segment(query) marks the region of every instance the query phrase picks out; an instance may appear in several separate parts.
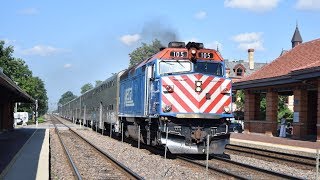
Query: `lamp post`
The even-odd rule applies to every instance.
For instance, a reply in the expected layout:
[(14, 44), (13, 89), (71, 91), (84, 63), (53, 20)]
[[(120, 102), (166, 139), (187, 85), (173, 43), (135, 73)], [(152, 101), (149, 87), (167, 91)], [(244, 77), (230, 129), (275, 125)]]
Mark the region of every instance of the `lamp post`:
[(38, 118), (37, 117), (38, 113), (37, 108), (38, 110), (38, 100), (36, 100), (35, 103), (35, 116), (36, 128), (38, 125)]

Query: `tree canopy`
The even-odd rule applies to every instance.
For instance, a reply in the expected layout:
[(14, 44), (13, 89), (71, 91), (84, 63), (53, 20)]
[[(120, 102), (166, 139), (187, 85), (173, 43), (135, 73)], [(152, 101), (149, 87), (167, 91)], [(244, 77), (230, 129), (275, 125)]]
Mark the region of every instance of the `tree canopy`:
[(71, 92), (72, 91), (68, 91), (62, 95), (58, 102), (60, 105), (63, 105), (72, 100), (78, 97)]
[[(29, 69), (24, 60), (18, 58), (14, 58), (12, 55), (14, 51), (13, 46), (5, 46), (5, 41), (0, 41), (0, 65), (3, 69), (4, 74), (5, 74), (15, 82), (17, 83), (17, 85), (33, 98), (38, 100), (38, 110), (40, 115), (46, 113), (48, 109), (48, 100), (47, 93), (44, 82), (38, 77), (34, 77), (31, 70)], [(32, 112), (33, 104), (23, 104), (18, 107), (18, 111), (23, 111)]]
[(130, 58), (129, 66), (133, 66), (144, 60), (148, 59), (149, 58), (153, 55), (159, 52), (161, 47), (163, 47), (158, 39), (156, 39), (150, 44), (142, 43), (142, 46), (136, 49), (129, 54)]
[(96, 87), (103, 83), (104, 82), (100, 80), (96, 80), (95, 83), (95, 87)]
[(94, 87), (93, 86), (91, 83), (87, 83), (81, 87), (81, 94), (83, 94)]

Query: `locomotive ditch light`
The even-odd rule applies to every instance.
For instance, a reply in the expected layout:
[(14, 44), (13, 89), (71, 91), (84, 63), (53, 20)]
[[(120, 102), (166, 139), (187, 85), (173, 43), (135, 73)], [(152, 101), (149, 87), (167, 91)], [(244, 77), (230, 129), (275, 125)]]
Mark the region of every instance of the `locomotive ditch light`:
[(229, 106), (224, 106), (224, 110), (226, 113), (230, 113), (231, 110)]
[(172, 105), (165, 105), (163, 109), (163, 112), (170, 112), (172, 109)]

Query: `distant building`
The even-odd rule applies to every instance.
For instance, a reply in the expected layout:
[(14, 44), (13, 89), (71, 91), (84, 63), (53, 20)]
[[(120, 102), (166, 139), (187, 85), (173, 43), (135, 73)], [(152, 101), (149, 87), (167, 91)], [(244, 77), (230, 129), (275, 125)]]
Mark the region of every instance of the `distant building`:
[(243, 60), (235, 60), (233, 61), (225, 60), (226, 70), (227, 77), (231, 78), (234, 81), (236, 81), (243, 78), (243, 77), (251, 74), (262, 67), (268, 63), (262, 63), (254, 62), (254, 49), (248, 49), (248, 59), (247, 61)]

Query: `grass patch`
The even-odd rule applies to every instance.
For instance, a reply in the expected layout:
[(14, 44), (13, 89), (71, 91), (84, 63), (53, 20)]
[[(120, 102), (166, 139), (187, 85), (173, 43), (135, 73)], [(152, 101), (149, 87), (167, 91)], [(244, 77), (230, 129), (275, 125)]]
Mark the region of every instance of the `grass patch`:
[[(39, 123), (43, 123), (44, 121), (44, 116), (41, 116), (37, 118), (38, 122)], [(28, 124), (35, 124), (35, 121), (31, 119), (28, 121)]]

